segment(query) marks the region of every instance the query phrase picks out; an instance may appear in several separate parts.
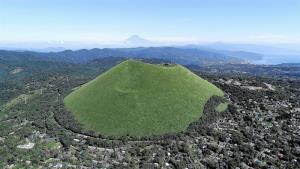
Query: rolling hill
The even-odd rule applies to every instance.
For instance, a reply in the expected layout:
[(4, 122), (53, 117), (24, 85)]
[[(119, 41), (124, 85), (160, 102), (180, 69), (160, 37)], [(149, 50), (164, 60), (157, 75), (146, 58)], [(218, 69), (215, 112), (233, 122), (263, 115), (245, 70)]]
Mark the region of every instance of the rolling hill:
[(75, 118), (82, 124), (84, 129), (89, 130), (93, 130), (104, 135), (122, 136), (126, 135), (137, 136), (159, 135), (169, 133), (177, 133), (185, 130), (191, 122), (197, 121), (202, 115), (205, 103), (213, 96), (223, 96), (223, 92), (212, 84), (194, 74), (182, 66), (178, 65), (164, 65), (150, 64), (132, 60), (128, 60), (121, 63), (102, 74), (93, 80), (85, 84), (67, 96), (64, 100), (66, 108), (74, 114)]

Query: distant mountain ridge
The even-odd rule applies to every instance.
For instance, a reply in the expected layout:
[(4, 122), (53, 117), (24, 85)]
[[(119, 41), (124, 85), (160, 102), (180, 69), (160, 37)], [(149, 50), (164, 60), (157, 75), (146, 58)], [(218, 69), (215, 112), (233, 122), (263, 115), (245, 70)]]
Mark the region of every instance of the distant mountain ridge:
[(182, 47), (182, 48), (193, 49), (197, 49), (209, 51), (217, 53), (219, 53), (230, 56), (235, 57), (249, 61), (255, 61), (263, 59), (263, 56), (265, 55), (258, 53), (245, 51), (239, 50), (231, 50), (219, 49), (209, 48), (204, 46), (192, 45), (187, 45)]
[[(122, 48), (110, 49), (112, 48), (99, 49), (97, 48), (88, 50), (84, 49), (74, 51), (70, 50), (66, 50), (61, 52), (51, 52), (47, 53), (23, 51), (24, 52), (14, 51), (0, 51), (0, 59), (11, 59), (14, 57), (25, 57), (21, 59), (45, 60), (56, 61), (61, 61), (73, 63), (86, 63), (98, 58), (113, 57), (139, 58), (154, 59), (162, 59), (171, 61), (175, 63), (184, 64), (194, 64), (198, 65), (217, 64), (224, 64), (231, 63), (236, 64), (247, 63), (246, 59), (243, 59), (229, 55), (224, 54), (213, 51), (198, 49), (192, 49), (169, 47), (140, 47), (138, 48)], [(5, 58), (8, 56), (10, 58)]]
[(233, 51), (244, 51), (258, 53), (266, 55), (288, 54), (290, 55), (295, 54), (299, 54), (300, 52), (300, 50), (295, 47), (293, 49), (289, 49), (289, 48), (283, 45), (276, 45), (252, 44), (240, 43), (242, 44), (236, 43), (229, 43), (217, 42), (215, 43), (203, 45), (198, 45), (198, 47), (206, 47), (212, 49), (222, 50)]

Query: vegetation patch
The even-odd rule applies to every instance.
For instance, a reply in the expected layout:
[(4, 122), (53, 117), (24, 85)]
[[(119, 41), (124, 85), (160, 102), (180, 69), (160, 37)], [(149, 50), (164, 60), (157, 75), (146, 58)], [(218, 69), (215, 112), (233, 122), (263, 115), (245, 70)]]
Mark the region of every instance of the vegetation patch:
[(192, 122), (196, 121), (202, 116), (204, 107), (207, 101), (213, 96), (224, 96), (223, 92), (218, 88), (212, 84), (179, 65), (166, 66), (162, 65), (147, 64), (139, 61), (128, 60), (118, 65), (84, 85), (67, 96), (64, 100), (67, 109), (71, 111), (85, 130), (92, 130), (104, 135), (113, 136), (123, 136), (127, 135), (134, 136), (142, 136), (159, 135), (173, 133), (177, 133), (185, 130)]
[(215, 110), (219, 112), (224, 112), (228, 107), (228, 103), (220, 103), (216, 108)]
[(36, 96), (40, 94), (41, 94), (41, 90), (42, 90), (44, 89), (39, 89), (37, 90), (31, 91), (27, 94), (22, 94), (15, 98), (5, 104), (1, 106), (1, 109), (8, 109), (16, 105), (21, 103), (22, 102), (27, 103), (28, 100), (31, 99)]

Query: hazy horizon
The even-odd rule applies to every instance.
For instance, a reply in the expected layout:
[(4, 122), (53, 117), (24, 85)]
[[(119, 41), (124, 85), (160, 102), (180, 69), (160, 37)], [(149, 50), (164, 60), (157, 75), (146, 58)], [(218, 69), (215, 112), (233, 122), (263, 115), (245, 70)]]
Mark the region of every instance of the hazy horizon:
[(230, 0), (220, 1), (216, 0), (208, 1), (199, 1), (193, 0), (189, 1), (171, 0), (161, 1), (157, 0), (139, 1), (135, 0), (131, 1), (123, 0), (80, 0), (76, 1), (66, 0), (38, 1), (39, 0), (0, 0), (0, 42), (5, 43), (40, 42), (65, 42), (88, 43), (113, 43), (122, 41), (132, 35), (136, 34), (146, 39), (162, 42), (175, 43), (199, 43), (209, 42), (244, 43), (267, 44), (300, 44), (300, 25), (299, 21), (300, 17), (300, 1), (294, 0), (281, 1), (263, 0), (246, 1), (234, 0)]
[(269, 0), (212, 0), (208, 1), (200, 0), (191, 0), (187, 1), (177, 0), (147, 0), (143, 1), (135, 0), (59, 0), (44, 1), (34, 0), (0, 0), (0, 49), (9, 50), (28, 50), (44, 52), (62, 51), (68, 49), (72, 50), (98, 48), (156, 47), (170, 46), (177, 47), (187, 46), (202, 49), (241, 51), (263, 54), (265, 58), (259, 62), (300, 62), (300, 1), (296, 0), (277, 1)]

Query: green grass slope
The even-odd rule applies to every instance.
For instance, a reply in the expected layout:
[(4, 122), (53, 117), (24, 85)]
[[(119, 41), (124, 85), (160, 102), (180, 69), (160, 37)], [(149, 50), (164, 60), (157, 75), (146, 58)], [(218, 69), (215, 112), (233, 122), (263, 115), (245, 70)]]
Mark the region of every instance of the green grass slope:
[(190, 123), (197, 120), (201, 117), (205, 103), (206, 103), (212, 95), (223, 96), (223, 92), (212, 84), (196, 75), (180, 65), (168, 66), (149, 64), (137, 61), (129, 60), (123, 62), (89, 82), (67, 96), (64, 101), (66, 106), (74, 115), (77, 120), (82, 124), (84, 129), (96, 131), (104, 135), (111, 135), (118, 136), (127, 135), (138, 136), (157, 135), (184, 131)]

